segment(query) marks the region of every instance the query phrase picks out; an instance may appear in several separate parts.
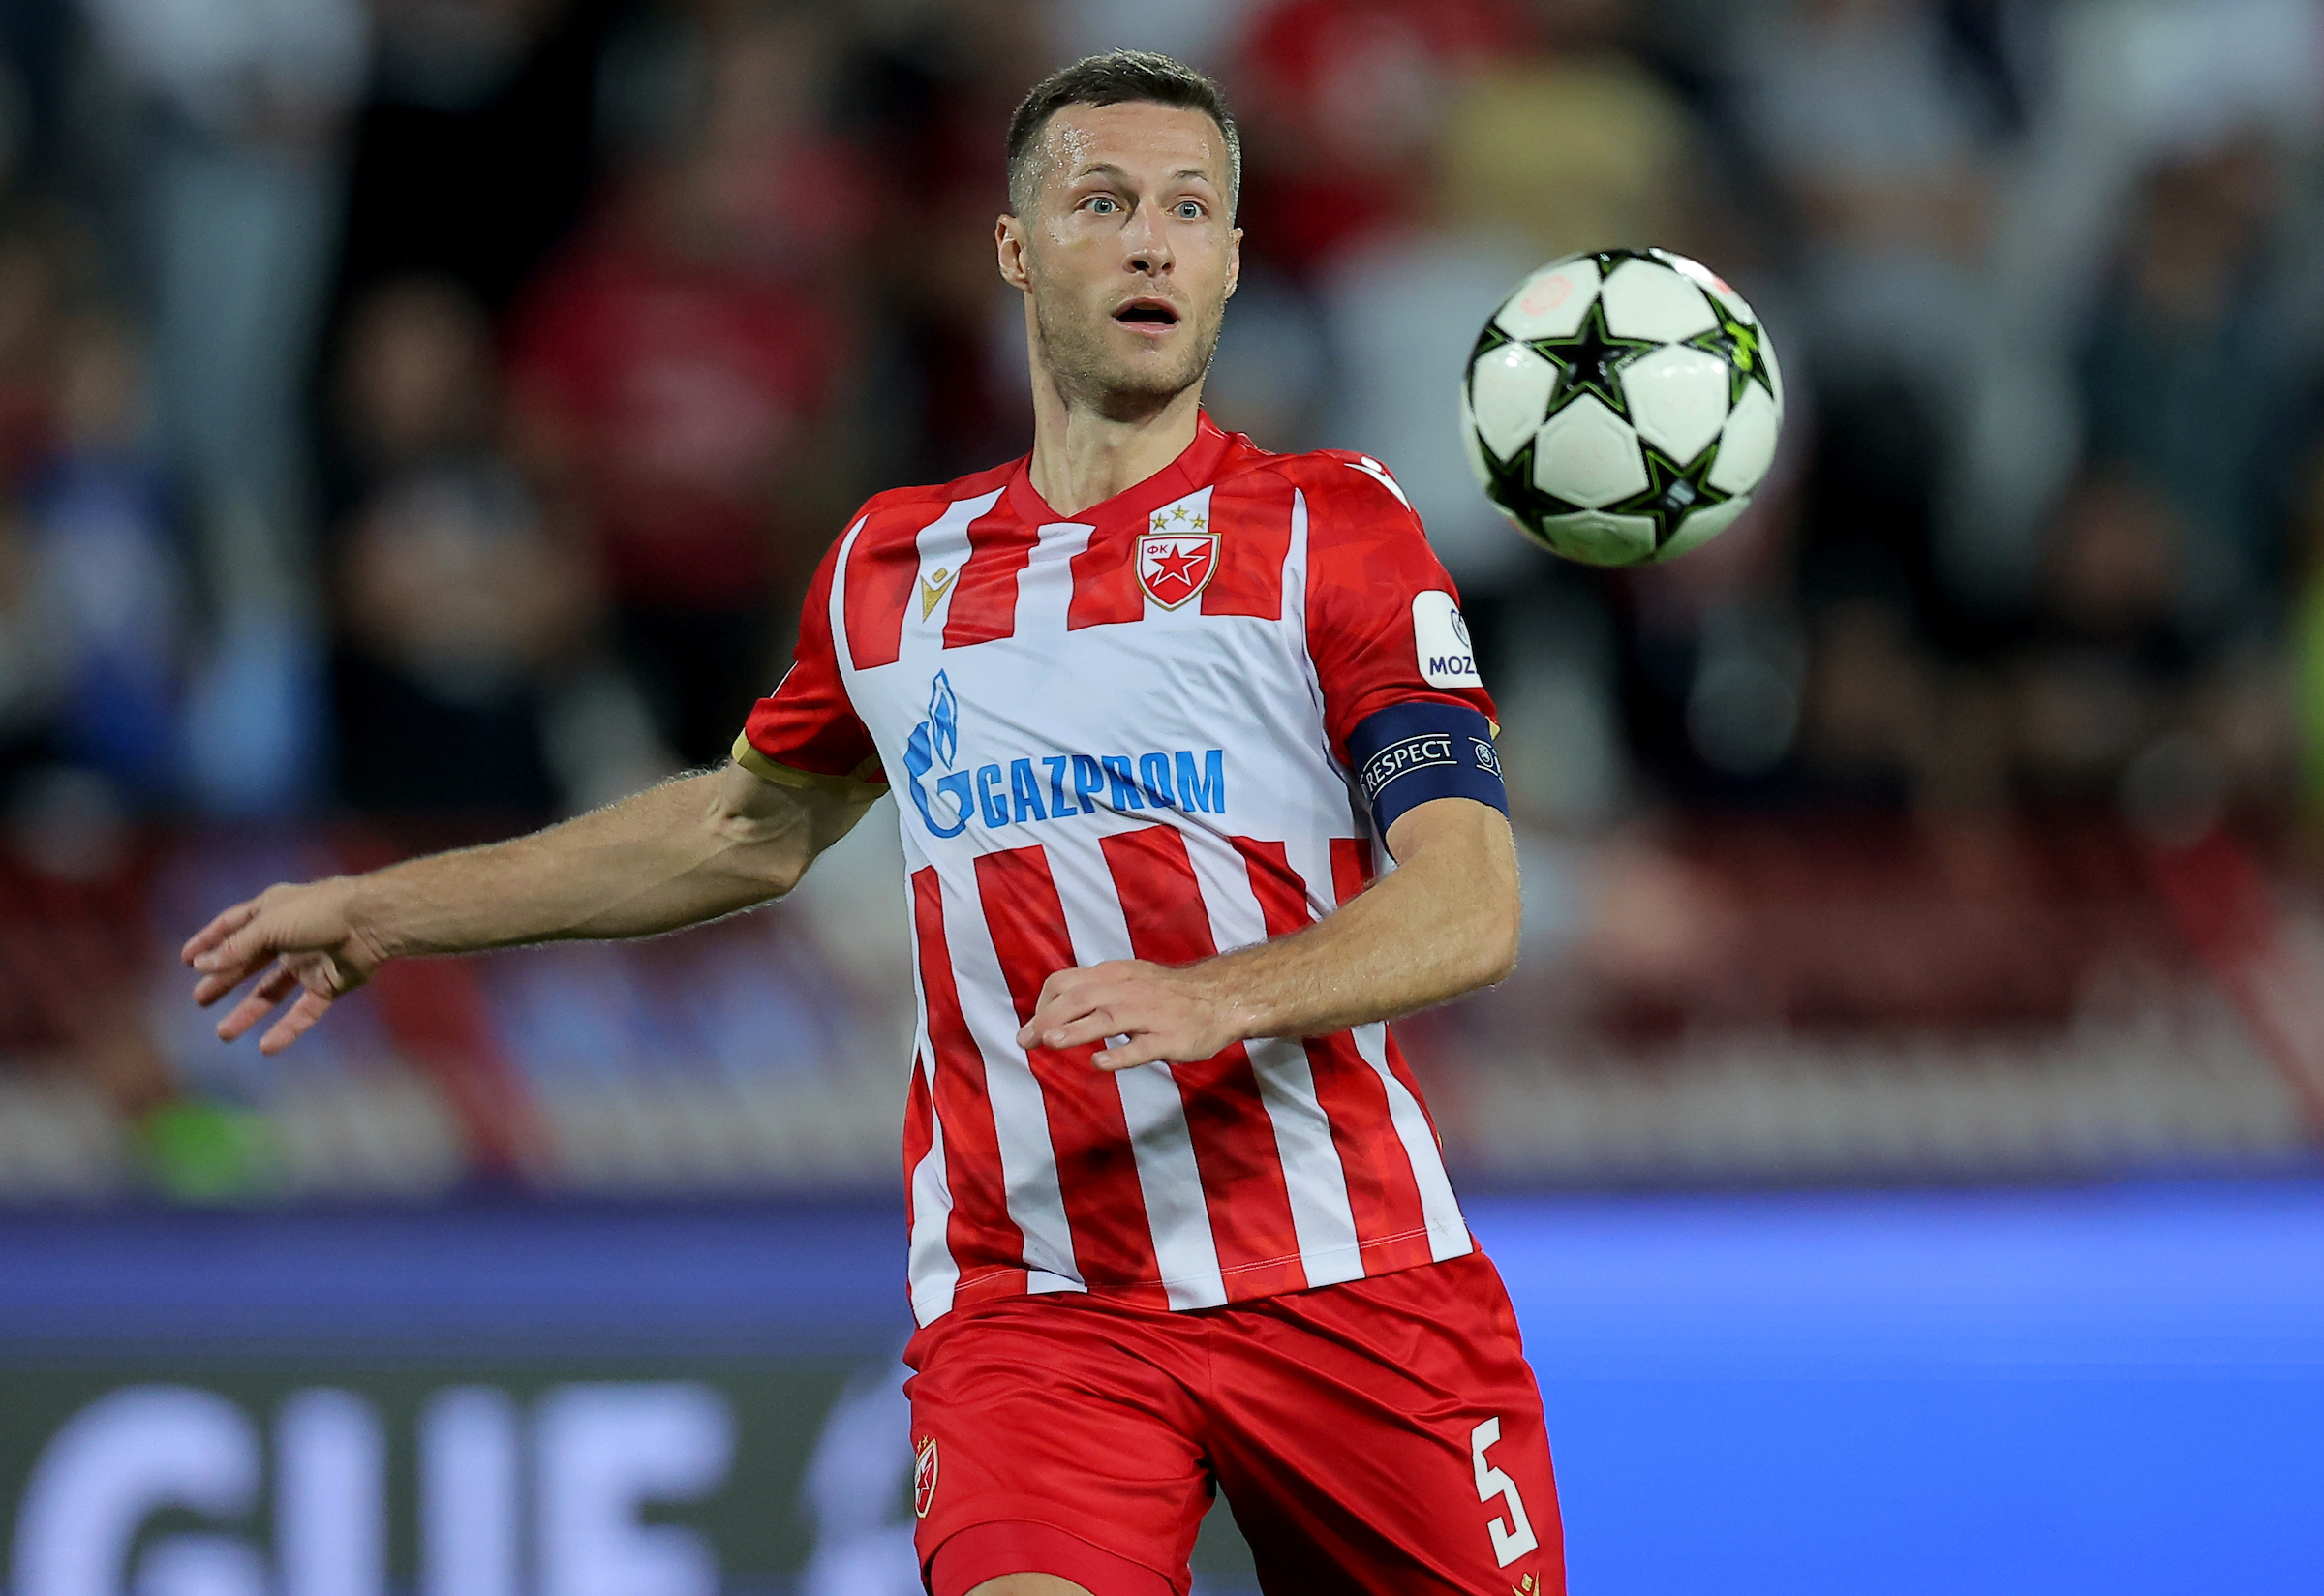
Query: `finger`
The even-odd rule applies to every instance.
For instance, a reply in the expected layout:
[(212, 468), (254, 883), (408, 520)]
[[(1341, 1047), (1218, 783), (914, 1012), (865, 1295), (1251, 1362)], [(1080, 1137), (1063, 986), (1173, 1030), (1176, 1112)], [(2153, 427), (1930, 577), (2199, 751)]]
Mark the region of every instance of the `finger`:
[(253, 899), (230, 906), (221, 912), (183, 944), (180, 956), (183, 963), (192, 964), (201, 955), (213, 949), (228, 936), (248, 923), (259, 911), (259, 900)]
[(1146, 1018), (1136, 1011), (1115, 1006), (1099, 1007), (1084, 1017), (1043, 1032), (1038, 1045), (1053, 1050), (1067, 1050), (1103, 1042), (1114, 1036), (1139, 1034), (1147, 1028)]
[(1102, 1071), (1116, 1072), (1152, 1062), (1170, 1062), (1180, 1050), (1168, 1045), (1156, 1031), (1141, 1035), (1123, 1036), (1118, 1044), (1093, 1054), (1090, 1062)]
[(193, 990), (193, 997), (198, 1005), (207, 1007), (271, 963), (272, 956), (262, 950), (249, 955), (225, 967), (205, 971)]
[(217, 1025), (216, 1031), (221, 1041), (231, 1042), (237, 1040), (300, 985), (296, 972), (286, 964), (273, 969), (230, 1011)]
[(260, 1050), (262, 1055), (272, 1056), (284, 1051), (321, 1020), (335, 1001), (333, 998), (310, 990), (302, 993), (297, 1000), (266, 1033), (260, 1040)]
[(1019, 1046), (1057, 1045), (1047, 1041), (1049, 1033), (1095, 1012), (1102, 1004), (1110, 989), (1098, 984), (1076, 983), (1045, 998), (1019, 1031)]
[(1043, 1032), (1081, 1018), (1106, 1002), (1137, 990), (1137, 983), (1153, 968), (1135, 960), (1118, 960), (1055, 971), (1044, 983), (1033, 1012), (1018, 1033), (1019, 1046), (1042, 1045)]
[(224, 969), (243, 961), (262, 959), (283, 949), (279, 925), (263, 918), (262, 911), (253, 915), (245, 924), (224, 936), (206, 950), (197, 954), (193, 961), (194, 967), (206, 972)]

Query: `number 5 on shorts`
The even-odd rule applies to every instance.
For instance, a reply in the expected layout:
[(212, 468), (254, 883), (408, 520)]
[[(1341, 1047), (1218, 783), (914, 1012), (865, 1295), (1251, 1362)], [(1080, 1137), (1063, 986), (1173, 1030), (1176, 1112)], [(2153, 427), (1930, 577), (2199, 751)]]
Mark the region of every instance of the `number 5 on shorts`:
[(1497, 1496), (1507, 1500), (1508, 1519), (1496, 1514), (1487, 1524), (1499, 1568), (1537, 1549), (1538, 1541), (1532, 1529), (1517, 1486), (1510, 1476), (1488, 1462), (1485, 1452), (1501, 1438), (1501, 1422), (1497, 1416), (1481, 1422), (1471, 1432), (1471, 1450), (1480, 1503), (1491, 1504)]

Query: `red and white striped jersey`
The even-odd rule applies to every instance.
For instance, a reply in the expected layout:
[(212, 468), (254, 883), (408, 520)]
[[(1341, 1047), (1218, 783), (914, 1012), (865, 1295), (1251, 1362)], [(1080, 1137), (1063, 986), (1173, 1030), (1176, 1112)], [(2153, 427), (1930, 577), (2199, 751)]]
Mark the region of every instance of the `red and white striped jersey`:
[(1164, 472), (1070, 519), (1049, 510), (1021, 461), (940, 487), (889, 491), (869, 502), (820, 566), (808, 598), (795, 667), (750, 716), (736, 757), (770, 780), (853, 791), (895, 789), (917, 952), (918, 1032), (905, 1132), (911, 1303), (924, 1326), (959, 1304), (1021, 1293), (1086, 1291), (1176, 1308), (1204, 1307), (1466, 1255), (1473, 1247), (1412, 1074), (1384, 1024), (1319, 1038), (1254, 1040), (1201, 1062), (1099, 1072), (1087, 1054), (1021, 1049), (1014, 1039), (1052, 972), (1113, 959), (1182, 963), (1303, 928), (1360, 890), (1373, 873), (1373, 822), (1349, 770), (1349, 731), (1386, 707), (1430, 700), (1489, 714), (1447, 578), (1402, 493), (1377, 462), (1341, 452), (1274, 456), (1204, 419), (1193, 445)]

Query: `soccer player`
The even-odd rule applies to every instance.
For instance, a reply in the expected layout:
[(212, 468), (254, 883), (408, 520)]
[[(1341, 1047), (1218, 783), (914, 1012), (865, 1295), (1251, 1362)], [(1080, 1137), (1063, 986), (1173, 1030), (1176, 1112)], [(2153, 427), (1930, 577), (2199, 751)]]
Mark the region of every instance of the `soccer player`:
[(1519, 894), (1489, 713), (1449, 581), (1391, 475), (1360, 454), (1272, 455), (1210, 424), (1198, 399), (1238, 267), (1237, 131), (1211, 82), (1164, 57), (1121, 51), (1070, 66), (1033, 88), (1009, 129), (1009, 211), (995, 226), (1000, 275), (1024, 294), (1037, 429), (1031, 456), (946, 485), (880, 493), (847, 526), (811, 583), (793, 669), (749, 717), (731, 762), (527, 838), (266, 893), (224, 912), (186, 945), (204, 1005), (259, 977), (217, 1028), (231, 1041), (293, 997), (260, 1044), (280, 1051), (387, 959), (548, 940), (657, 934), (779, 898), (884, 794), (896, 794), (916, 945), (919, 1024), (905, 1121), (918, 1550), (933, 1596), (1185, 1596), (1190, 1547), (1214, 1489), (1225, 1489), (1269, 1592), (1542, 1594), (1563, 1590), (1561, 1531), (1541, 1405), (1503, 1285), (1464, 1225), (1413, 1078), (1384, 1022), (1503, 977), (1515, 958)]

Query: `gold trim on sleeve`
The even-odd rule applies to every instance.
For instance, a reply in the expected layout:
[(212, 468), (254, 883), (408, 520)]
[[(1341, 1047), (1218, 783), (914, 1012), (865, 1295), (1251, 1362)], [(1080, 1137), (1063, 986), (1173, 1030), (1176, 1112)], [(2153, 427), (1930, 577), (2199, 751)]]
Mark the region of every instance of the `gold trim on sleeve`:
[(791, 788), (817, 791), (845, 802), (866, 803), (884, 795), (888, 789), (884, 782), (866, 778), (879, 769), (876, 759), (868, 759), (851, 774), (832, 775), (800, 771), (771, 760), (749, 743), (747, 735), (737, 737), (732, 752), (736, 763), (763, 780)]

